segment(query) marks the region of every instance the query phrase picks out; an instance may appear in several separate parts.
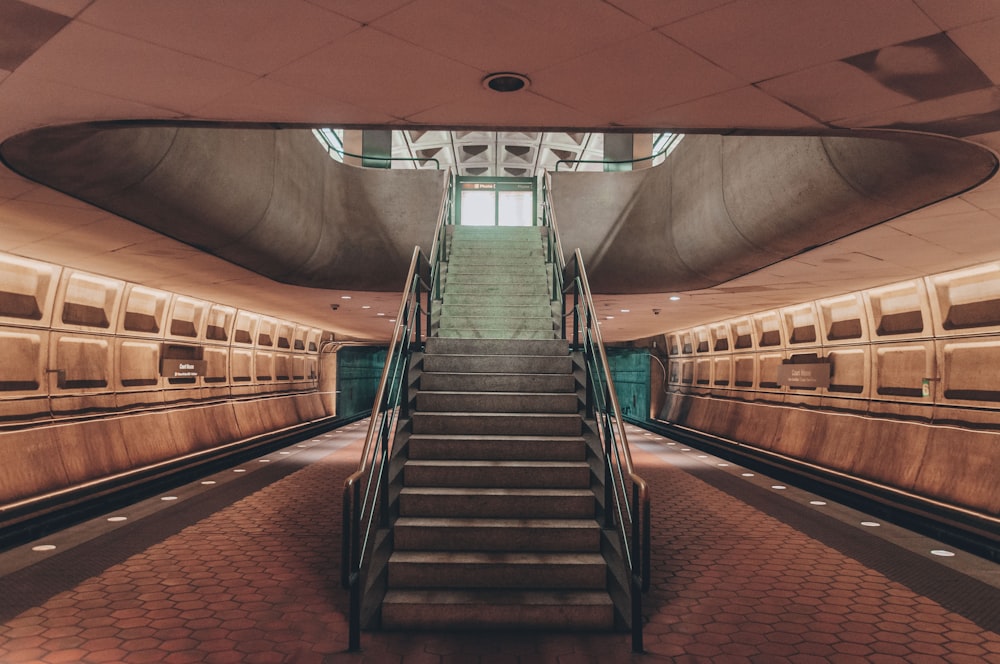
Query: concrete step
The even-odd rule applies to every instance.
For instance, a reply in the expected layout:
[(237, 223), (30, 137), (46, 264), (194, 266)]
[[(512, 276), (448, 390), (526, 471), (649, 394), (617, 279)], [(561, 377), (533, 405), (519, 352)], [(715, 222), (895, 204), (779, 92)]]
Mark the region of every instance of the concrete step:
[(512, 293), (499, 289), (494, 292), (445, 293), (443, 304), (447, 306), (452, 305), (480, 305), (489, 304), (495, 306), (510, 306), (523, 305), (528, 303), (537, 304), (545, 304), (551, 307), (551, 302), (548, 291), (544, 289), (537, 289), (532, 293)]
[(454, 435), (459, 434), (484, 435), (559, 436), (557, 435), (576, 436), (581, 435), (582, 420), (578, 414), (559, 414), (485, 413), (439, 412), (431, 413), (413, 412), (412, 417), (413, 434), (439, 434)]
[(594, 518), (595, 508), (595, 498), (591, 489), (509, 488), (425, 487), (405, 487), (400, 491), (400, 516), (423, 517), (496, 518), (558, 518), (579, 519)]
[(540, 237), (543, 228), (536, 226), (453, 226), (452, 231), (453, 237), (510, 237), (533, 236)]
[(496, 316), (467, 316), (451, 314), (444, 314), (440, 317), (441, 327), (445, 329), (500, 330), (510, 332), (526, 330), (552, 330), (553, 324), (553, 317), (547, 311), (547, 315), (510, 317)]
[(588, 590), (600, 591), (606, 588), (606, 563), (600, 554), (588, 553), (507, 553), (485, 552), (420, 552), (400, 551), (392, 554), (389, 560), (389, 586), (396, 589), (413, 588), (432, 589), (459, 588), (463, 590), (487, 588), (519, 588), (535, 590), (555, 589)]
[(481, 250), (452, 252), (447, 260), (449, 268), (457, 266), (498, 266), (521, 265), (544, 266), (545, 260), (540, 247), (526, 245), (521, 248), (511, 248), (499, 250)]
[(464, 283), (460, 281), (448, 284), (445, 279), (444, 295), (445, 299), (460, 295), (472, 295), (479, 296), (493, 294), (520, 296), (542, 295), (550, 297), (550, 286), (547, 281), (543, 283), (541, 280), (526, 282), (513, 282), (509, 280), (502, 282), (498, 280), (482, 280), (478, 283)]
[(498, 257), (511, 257), (517, 260), (529, 260), (533, 262), (545, 262), (544, 248), (540, 241), (520, 241), (516, 242), (490, 243), (462, 243), (454, 245), (448, 256), (448, 261), (478, 261), (483, 260), (487, 262), (494, 260)]
[(467, 283), (488, 284), (497, 282), (504, 283), (549, 282), (544, 265), (524, 265), (510, 264), (508, 265), (449, 265), (445, 275), (444, 286), (447, 291), (448, 284), (460, 281)]
[(587, 489), (590, 485), (590, 465), (585, 461), (506, 461), (484, 460), (408, 460), (404, 466), (404, 487), (457, 487), (480, 488), (567, 488)]
[(410, 517), (398, 517), (393, 528), (393, 539), (396, 550), (441, 551), (507, 551), (552, 552), (598, 552), (600, 548), (600, 527), (594, 519), (442, 518)]
[(507, 413), (576, 413), (578, 409), (578, 398), (575, 392), (568, 393), (484, 392), (432, 391), (419, 391), (416, 396), (417, 411), (425, 412)]
[(541, 330), (502, 330), (449, 328), (440, 331), (439, 336), (446, 338), (469, 339), (550, 339), (556, 336), (554, 332), (548, 332)]
[(454, 435), (412, 434), (408, 444), (408, 454), (410, 459), (528, 460), (581, 461), (586, 459), (586, 445), (583, 437), (559, 436), (548, 437), (542, 436), (498, 436), (484, 435), (480, 436)]
[(440, 309), (440, 316), (445, 317), (467, 318), (471, 317), (512, 319), (545, 318), (551, 322), (552, 311), (551, 305), (546, 296), (539, 296), (535, 298), (522, 298), (518, 304), (505, 304), (492, 301), (488, 298), (483, 298), (478, 302), (470, 304), (461, 304), (445, 301)]
[(451, 280), (457, 275), (478, 274), (482, 273), (491, 274), (519, 274), (535, 276), (546, 272), (546, 267), (540, 256), (535, 260), (507, 257), (506, 261), (494, 260), (479, 262), (465, 259), (458, 261), (449, 260), (447, 274)]
[[(561, 356), (527, 355), (425, 354), (423, 361), (424, 372), (465, 373), (511, 373), (568, 374), (572, 373), (572, 359), (568, 354)], [(516, 340), (495, 338), (491, 339), (481, 339), (465, 338), (459, 339), (433, 338), (428, 340), (428, 346), (431, 341), (446, 342), (462, 342), (498, 344), (503, 342), (514, 343), (523, 343), (529, 340)], [(545, 339), (536, 341), (558, 341), (565, 344), (562, 340)]]
[(386, 629), (461, 629), (480, 630), (484, 629), (541, 630), (612, 630), (614, 619), (612, 602), (607, 592), (598, 592), (482, 590), (450, 591), (437, 590), (394, 590), (387, 593), (382, 608), (382, 627)]
[(529, 341), (515, 340), (466, 340), (431, 338), (427, 340), (426, 354), (481, 355), (494, 355), (535, 356), (546, 355), (567, 357), (569, 352), (568, 340), (533, 340)]
[(575, 378), (570, 374), (494, 374), (472, 373), (439, 373), (425, 372), (420, 376), (419, 387), (421, 391), (478, 392), (545, 392), (552, 393), (575, 392)]

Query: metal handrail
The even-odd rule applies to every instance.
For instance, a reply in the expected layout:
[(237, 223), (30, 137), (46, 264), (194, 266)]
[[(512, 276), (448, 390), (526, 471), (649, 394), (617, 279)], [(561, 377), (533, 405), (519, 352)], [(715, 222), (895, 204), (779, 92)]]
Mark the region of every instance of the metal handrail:
[[(346, 479), (343, 486), (341, 581), (344, 588), (350, 590), (349, 650), (360, 650), (362, 584), (367, 554), (372, 541), (375, 518), (379, 516), (378, 528), (389, 528), (389, 469), (395, 430), (399, 418), (408, 416), (408, 377), (412, 348), (421, 346), (431, 330), (433, 278), (440, 253), (432, 250), (432, 258), (428, 259), (417, 245), (413, 251), (385, 363), (378, 386), (366, 437), (357, 470)], [(450, 217), (451, 176), (445, 188), (434, 237), (435, 244), (444, 235), (443, 226)], [(426, 305), (420, 300), (426, 293)]]
[[(551, 192), (552, 186), (550, 174), (546, 171), (544, 175), (542, 186), (542, 224), (547, 230), (546, 261), (552, 263), (557, 269), (552, 270), (551, 301), (561, 300), (563, 292), (563, 272), (565, 268), (565, 258), (551, 198)], [(565, 329), (561, 338), (565, 338)]]
[[(651, 555), (650, 498), (648, 484), (635, 471), (620, 408), (600, 330), (596, 322), (597, 315), (580, 249), (576, 249), (564, 279), (563, 308), (565, 313), (565, 295), (573, 290), (573, 348), (584, 351), (587, 371), (587, 414), (599, 420), (599, 433), (605, 458), (605, 511), (606, 525), (617, 525), (629, 570), (632, 608), (632, 648), (634, 652), (643, 652), (642, 617), (642, 593), (648, 590), (650, 585)], [(632, 487), (630, 502), (625, 482), (626, 476)], [(569, 280), (569, 269), (575, 272)]]
[(682, 137), (682, 134), (675, 134), (675, 138), (668, 141), (666, 145), (659, 151), (648, 156), (625, 160), (604, 160), (582, 159), (561, 159), (556, 162), (554, 171), (559, 172), (559, 166), (562, 164), (568, 164), (593, 163), (609, 165), (610, 164), (631, 164), (653, 160), (665, 154), (673, 149)]
[[(445, 186), (439, 210), (439, 220), (431, 243), (431, 299), (438, 300), (441, 296), (441, 272), (440, 265), (448, 258), (448, 235), (446, 226), (454, 223), (453, 215), (455, 186), (455, 174), (454, 169), (449, 169)], [(428, 334), (430, 331), (430, 327), (428, 322)]]
[(433, 162), (437, 170), (441, 169), (440, 161), (436, 158), (430, 157), (389, 157), (364, 155), (348, 152), (341, 147), (337, 146), (330, 142), (329, 138), (321, 132), (315, 132), (323, 141), (326, 144), (328, 152), (333, 151), (344, 157), (348, 157), (372, 161), (385, 161), (389, 162), (394, 161)]

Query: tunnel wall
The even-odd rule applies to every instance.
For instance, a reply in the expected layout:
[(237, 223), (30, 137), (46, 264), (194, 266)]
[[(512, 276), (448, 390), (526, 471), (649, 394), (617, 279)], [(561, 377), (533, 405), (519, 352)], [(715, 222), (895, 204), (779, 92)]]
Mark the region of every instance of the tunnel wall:
[[(934, 499), (993, 515), (1000, 515), (1000, 313), (1000, 261), (963, 269), (664, 334), (669, 360), (667, 396), (659, 418)], [(784, 362), (830, 362), (830, 387), (794, 388), (778, 384), (778, 368)]]
[[(16, 502), (334, 414), (318, 393), (318, 362), (322, 331), (247, 311), (7, 254), (0, 254), (0, 454), (0, 507)], [(173, 377), (170, 359), (203, 362), (201, 376)]]

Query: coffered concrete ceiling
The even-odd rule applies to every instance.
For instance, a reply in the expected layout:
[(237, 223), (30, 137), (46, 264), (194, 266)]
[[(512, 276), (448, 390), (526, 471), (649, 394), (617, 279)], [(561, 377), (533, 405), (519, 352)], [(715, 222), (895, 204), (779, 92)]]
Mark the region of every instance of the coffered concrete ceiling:
[(393, 132), (393, 156), (416, 160), (393, 162), (392, 168), (452, 168), (460, 176), (502, 176), (519, 177), (534, 176), (539, 170), (586, 171), (603, 170), (602, 164), (596, 163), (604, 159), (604, 137), (602, 133), (579, 132), (405, 130)]
[[(635, 132), (824, 134), (887, 129), (944, 134), (997, 150), (1000, 146), (1000, 3), (993, 0), (573, 0), (478, 2), (459, 0), (250, 0), (238, 4), (192, 0), (0, 0), (0, 141), (38, 127), (90, 121), (164, 120), (300, 126), (387, 127), (418, 131)], [(713, 288), (690, 292), (671, 304), (664, 294), (600, 297), (601, 306), (647, 313), (617, 317), (604, 325), (608, 337), (626, 338), (1000, 258), (1000, 191), (995, 178), (973, 190)], [(280, 285), (5, 171), (0, 174), (0, 249), (245, 307), (362, 336), (384, 336), (384, 322), (366, 318), (368, 310), (331, 312), (329, 305), (340, 293)], [(497, 71), (517, 71), (532, 80), (527, 90), (500, 95), (481, 86), (482, 77)]]

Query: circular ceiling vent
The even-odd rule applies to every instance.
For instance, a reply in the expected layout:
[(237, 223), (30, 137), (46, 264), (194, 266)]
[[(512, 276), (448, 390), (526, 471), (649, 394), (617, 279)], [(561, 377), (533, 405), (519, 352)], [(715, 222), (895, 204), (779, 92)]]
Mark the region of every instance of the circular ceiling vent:
[(530, 85), (530, 79), (526, 76), (521, 74), (509, 72), (500, 72), (490, 74), (483, 78), (482, 83), (485, 88), (498, 92), (515, 92), (524, 89)]

